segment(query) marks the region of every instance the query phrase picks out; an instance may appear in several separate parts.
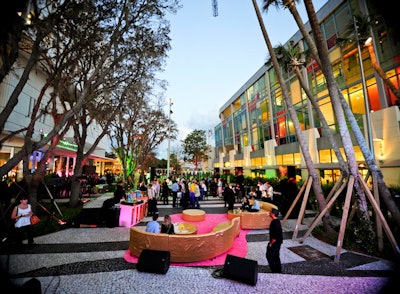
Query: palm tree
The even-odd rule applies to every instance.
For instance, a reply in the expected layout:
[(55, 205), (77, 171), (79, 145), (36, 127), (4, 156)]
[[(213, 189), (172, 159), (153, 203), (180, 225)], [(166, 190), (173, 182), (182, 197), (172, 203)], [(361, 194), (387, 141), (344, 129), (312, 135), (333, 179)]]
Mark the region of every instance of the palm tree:
[[(256, 0), (252, 0), (261, 29), (269, 51), (270, 57), (281, 87), (282, 92), (289, 114), (294, 126), (295, 130), (302, 152), (309, 174), (313, 181), (312, 182), (314, 193), (319, 205), (320, 211), (324, 210), (326, 207), (326, 203), (319, 178), (319, 176), (315, 168), (310, 154), (307, 143), (303, 135), (301, 127), (295, 110), (290, 96), (288, 91), (282, 74), (280, 68), (278, 61), (266, 30), (264, 25), (262, 19)], [(322, 219), (324, 230), (328, 233), (333, 233), (333, 229), (329, 221), (329, 214), (327, 213)]]
[(329, 128), (328, 124), (319, 106), (315, 100), (313, 95), (307, 84), (304, 80), (303, 76), (299, 68), (304, 65), (305, 60), (307, 60), (308, 52), (305, 51), (301, 52), (299, 47), (293, 47), (293, 41), (291, 41), (287, 48), (281, 45), (275, 48), (276, 55), (279, 57), (279, 61), (282, 67), (288, 67), (288, 70), (293, 70), (301, 86), (305, 92), (317, 115), (320, 121), (321, 126), (331, 145), (334, 151), (338, 161), (343, 177), (346, 178), (348, 174), (348, 167), (343, 157), (338, 144)]
[(339, 130), (350, 171), (350, 174), (354, 176), (355, 180), (354, 187), (356, 192), (359, 210), (362, 214), (361, 218), (370, 219), (367, 210), (367, 205), (364, 192), (359, 185), (359, 180), (358, 165), (356, 161), (352, 142), (343, 111), (344, 110), (361, 149), (362, 143), (366, 146), (365, 140), (350, 108), (343, 104), (347, 104), (337, 84), (333, 74), (325, 42), (319, 26), (318, 20), (313, 6), (312, 1), (305, 1), (307, 11), (309, 19), (313, 32), (315, 43), (309, 34), (297, 10), (294, 0), (275, 0), (277, 1), (268, 0), (264, 2), (264, 9), (267, 10), (270, 5), (280, 6), (289, 9), (300, 29), (311, 53), (320, 67), (326, 78), (327, 85)]
[[(338, 38), (336, 42), (339, 46), (344, 46), (350, 43), (354, 43), (351, 34), (353, 34), (356, 26), (358, 34), (356, 37), (362, 46), (367, 46), (371, 57), (371, 61), (376, 72), (381, 76), (383, 80), (396, 96), (398, 98), (396, 89), (389, 79), (385, 78), (386, 76), (382, 70), (376, 58), (372, 43), (365, 43), (369, 39), (372, 22), (366, 17), (354, 15), (354, 20), (350, 21), (343, 35)], [(353, 127), (353, 131), (363, 154), (367, 165), (369, 169), (376, 177), (379, 193), (388, 209), (398, 229), (400, 228), (400, 212), (384, 180), (383, 175), (379, 168), (373, 155), (367, 145), (362, 143), (365, 138), (361, 135), (356, 135), (362, 132), (357, 128)], [(345, 110), (346, 115), (350, 121), (352, 113), (347, 103), (342, 101), (342, 104)], [(383, 75), (379, 74), (380, 71)]]
[[(397, 228), (400, 228), (400, 212), (395, 203), (384, 181), (383, 176), (377, 165), (374, 157), (365, 141), (365, 139), (359, 127), (352, 111), (345, 99), (339, 87), (333, 77), (332, 69), (330, 65), (327, 49), (319, 25), (314, 8), (313, 4), (311, 0), (304, 0), (308, 16), (313, 33), (315, 39), (318, 47), (318, 56), (324, 60), (324, 66), (321, 66), (325, 76), (329, 78), (328, 90), (331, 89), (330, 94), (336, 87), (336, 94), (339, 94), (340, 102), (348, 120), (355, 138), (364, 156), (367, 165), (369, 169), (376, 177), (380, 195), (384, 201), (396, 224)], [(331, 99), (336, 101), (337, 95), (331, 96)], [(363, 207), (359, 206), (362, 211), (367, 203), (363, 203)], [(302, 33), (307, 32), (303, 25)], [(311, 41), (308, 33), (307, 33), (308, 37), (304, 39)], [(312, 51), (312, 47), (316, 48), (307, 43)], [(354, 172), (354, 167), (350, 170)], [(365, 202), (365, 198), (360, 200)]]

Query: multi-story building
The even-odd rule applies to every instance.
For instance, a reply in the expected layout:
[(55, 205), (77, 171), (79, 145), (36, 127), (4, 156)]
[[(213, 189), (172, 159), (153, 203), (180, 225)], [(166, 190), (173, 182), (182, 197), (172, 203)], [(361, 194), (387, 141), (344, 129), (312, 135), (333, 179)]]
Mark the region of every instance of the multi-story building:
[[(32, 110), (39, 96), (42, 86), (46, 83), (46, 78), (39, 69), (31, 71), (28, 81), (19, 97), (19, 101), (7, 122), (3, 134), (0, 134), (0, 140), (11, 133), (24, 128), (30, 123)], [(48, 173), (55, 173), (61, 176), (68, 176), (72, 174), (75, 166), (76, 152), (76, 144), (74, 144), (72, 131), (71, 129), (59, 143), (47, 165)], [(0, 85), (0, 111), (4, 108), (22, 73), (26, 61), (22, 54), (12, 71), (4, 80)], [(104, 174), (107, 163), (116, 161), (105, 156), (108, 142), (104, 137), (95, 150), (89, 157), (88, 165), (93, 166), (93, 170), (98, 174)], [(0, 150), (0, 166), (4, 164), (16, 153), (21, 150), (24, 143), (25, 132), (21, 132), (5, 142)], [(32, 140), (39, 141), (41, 136), (45, 136), (49, 131), (53, 129), (53, 119), (48, 115), (43, 115), (40, 120), (36, 122)], [(89, 149), (101, 131), (98, 126), (93, 125), (89, 128), (85, 151)], [(43, 152), (48, 147), (45, 147), (41, 150), (37, 150), (31, 155), (30, 160), (29, 167), (33, 172), (43, 156)], [(8, 176), (17, 179), (22, 179), (22, 162), (9, 172)], [(46, 92), (42, 105), (43, 109), (49, 100), (51, 89)]]
[[(219, 115), (221, 122), (215, 127), (216, 157), (214, 164), (214, 170), (224, 174), (243, 172), (245, 176), (277, 177), (286, 176), (307, 176), (307, 170), (293, 125), (286, 108), (281, 89), (271, 64), (266, 63), (221, 107)], [(357, 45), (342, 47), (338, 46), (336, 40), (356, 15), (377, 15), (365, 1), (329, 0), (317, 13), (321, 28), (325, 38), (334, 75), (364, 135), (367, 143), (382, 171), (387, 184), (400, 184), (400, 112), (396, 97), (374, 70), (367, 47)], [(322, 182), (338, 180), (340, 171), (335, 154), (327, 138), (323, 134), (319, 120), (294, 73), (283, 70), (284, 77), (300, 122), (303, 134), (308, 144), (310, 153), (316, 168), (320, 171)], [(371, 30), (376, 57), (387, 76), (394, 85), (398, 88), (400, 75), (400, 43), (391, 34), (384, 22), (376, 22)], [(303, 68), (303, 75), (326, 119), (332, 132), (342, 146), (324, 76), (314, 60)], [(357, 143), (353, 140), (355, 155), (362, 172), (366, 174), (364, 157)], [(285, 45), (292, 43), (301, 48), (308, 48), (299, 30)], [(360, 48), (362, 64), (359, 60), (358, 49)]]

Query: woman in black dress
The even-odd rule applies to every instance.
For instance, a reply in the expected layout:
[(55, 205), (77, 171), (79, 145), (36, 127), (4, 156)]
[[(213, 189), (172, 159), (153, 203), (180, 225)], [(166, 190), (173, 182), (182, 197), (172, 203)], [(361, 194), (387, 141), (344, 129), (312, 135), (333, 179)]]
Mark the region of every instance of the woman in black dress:
[(174, 226), (171, 221), (171, 219), (169, 215), (166, 215), (165, 214), (163, 223), (161, 225), (161, 233), (171, 234), (175, 234), (174, 230)]

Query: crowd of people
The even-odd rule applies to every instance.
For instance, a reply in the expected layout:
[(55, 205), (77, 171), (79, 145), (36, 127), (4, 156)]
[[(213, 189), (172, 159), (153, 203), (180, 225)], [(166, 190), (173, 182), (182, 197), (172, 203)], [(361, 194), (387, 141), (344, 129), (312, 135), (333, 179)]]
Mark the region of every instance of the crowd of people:
[[(152, 216), (152, 220), (147, 223), (146, 228), (146, 232), (156, 233), (175, 234), (174, 224), (171, 221), (170, 215), (165, 215), (161, 224), (158, 220), (159, 216), (158, 211), (151, 208), (150, 201), (156, 202), (158, 194), (163, 200), (163, 204), (168, 206), (168, 198), (172, 193), (173, 207), (180, 205), (185, 209), (189, 207), (200, 208), (199, 200), (205, 198), (208, 192), (215, 197), (223, 197), (225, 204), (229, 210), (233, 210), (237, 193), (242, 199), (240, 210), (251, 212), (256, 212), (260, 210), (260, 205), (259, 201), (273, 202), (274, 196), (272, 187), (268, 182), (262, 183), (260, 181), (258, 187), (248, 195), (245, 194), (243, 188), (239, 185), (224, 183), (219, 179), (215, 179), (206, 184), (206, 180), (199, 181), (195, 179), (187, 181), (185, 180), (171, 180), (170, 186), (165, 178), (160, 185), (159, 181), (155, 181), (147, 186), (146, 194), (151, 195), (149, 201), (149, 212)], [(269, 241), (265, 253), (272, 272), (275, 273), (281, 273), (280, 248), (283, 241), (283, 236), (281, 224), (278, 218), (279, 214), (279, 210), (273, 209), (270, 214), (272, 219), (270, 226)], [(146, 187), (145, 183), (141, 183), (140, 187)], [(220, 186), (219, 182), (223, 183)]]
[[(233, 210), (235, 202), (239, 199), (241, 200), (241, 205), (240, 209), (251, 212), (256, 212), (260, 210), (260, 201), (274, 202), (273, 188), (268, 182), (262, 183), (260, 181), (256, 188), (246, 195), (243, 188), (240, 184), (231, 184), (224, 182), (219, 178), (199, 180), (195, 178), (190, 180), (182, 179), (171, 179), (155, 180), (148, 184), (141, 182), (138, 188), (141, 195), (148, 197), (148, 216), (152, 216), (152, 220), (147, 223), (146, 232), (156, 233), (175, 234), (174, 224), (172, 223), (170, 215), (166, 214), (161, 223), (158, 221), (159, 215), (157, 204), (158, 199), (162, 199), (164, 205), (169, 205), (169, 199), (172, 195), (172, 207), (176, 207), (180, 206), (184, 209), (191, 208), (200, 208), (200, 201), (210, 196), (213, 197), (223, 198), (228, 210)], [(28, 246), (33, 246), (34, 242), (33, 237), (33, 229), (29, 219), (33, 213), (30, 205), (26, 197), (21, 197), (18, 204), (13, 210), (11, 217), (15, 222), (15, 228), (17, 245), (22, 246), (23, 239), (27, 238), (28, 242)], [(280, 247), (282, 243), (282, 229), (278, 219), (279, 211), (273, 209), (271, 213), (272, 221), (270, 227), (270, 239), (266, 251), (266, 256), (270, 265), (272, 272), (281, 272), (281, 266), (279, 256)], [(116, 204), (127, 198), (127, 192), (125, 191), (123, 182), (119, 181), (114, 192), (114, 197), (103, 202), (103, 209), (109, 209)]]
[[(245, 209), (249, 211), (259, 211), (259, 201), (272, 203), (279, 206), (289, 201), (286, 205), (290, 205), (297, 193), (297, 188), (295, 183), (290, 178), (281, 185), (285, 195), (282, 198), (281, 193), (276, 193), (272, 185), (267, 181), (258, 181), (257, 185), (247, 193), (245, 188), (242, 183), (231, 184), (218, 176), (213, 178), (204, 178), (200, 180), (196, 178), (190, 179), (178, 178), (166, 179), (155, 179), (148, 184), (143, 181), (139, 185), (138, 189), (142, 196), (148, 196), (149, 200), (153, 200), (151, 204), (149, 202), (149, 214), (157, 213), (156, 202), (161, 199), (163, 205), (172, 205), (173, 208), (180, 207), (184, 209), (193, 208), (200, 208), (202, 200), (208, 199), (210, 197), (222, 198), (224, 201), (224, 206), (229, 210), (233, 210), (235, 203), (253, 203), (250, 206), (245, 208), (246, 205), (242, 205), (241, 209)], [(289, 192), (290, 197), (286, 196)]]

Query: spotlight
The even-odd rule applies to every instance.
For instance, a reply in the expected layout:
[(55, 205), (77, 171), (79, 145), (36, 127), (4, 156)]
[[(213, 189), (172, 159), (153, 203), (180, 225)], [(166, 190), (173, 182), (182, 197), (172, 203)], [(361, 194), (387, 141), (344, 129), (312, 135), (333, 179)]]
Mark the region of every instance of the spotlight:
[(65, 225), (68, 223), (60, 219), (58, 219), (58, 224), (61, 225)]

